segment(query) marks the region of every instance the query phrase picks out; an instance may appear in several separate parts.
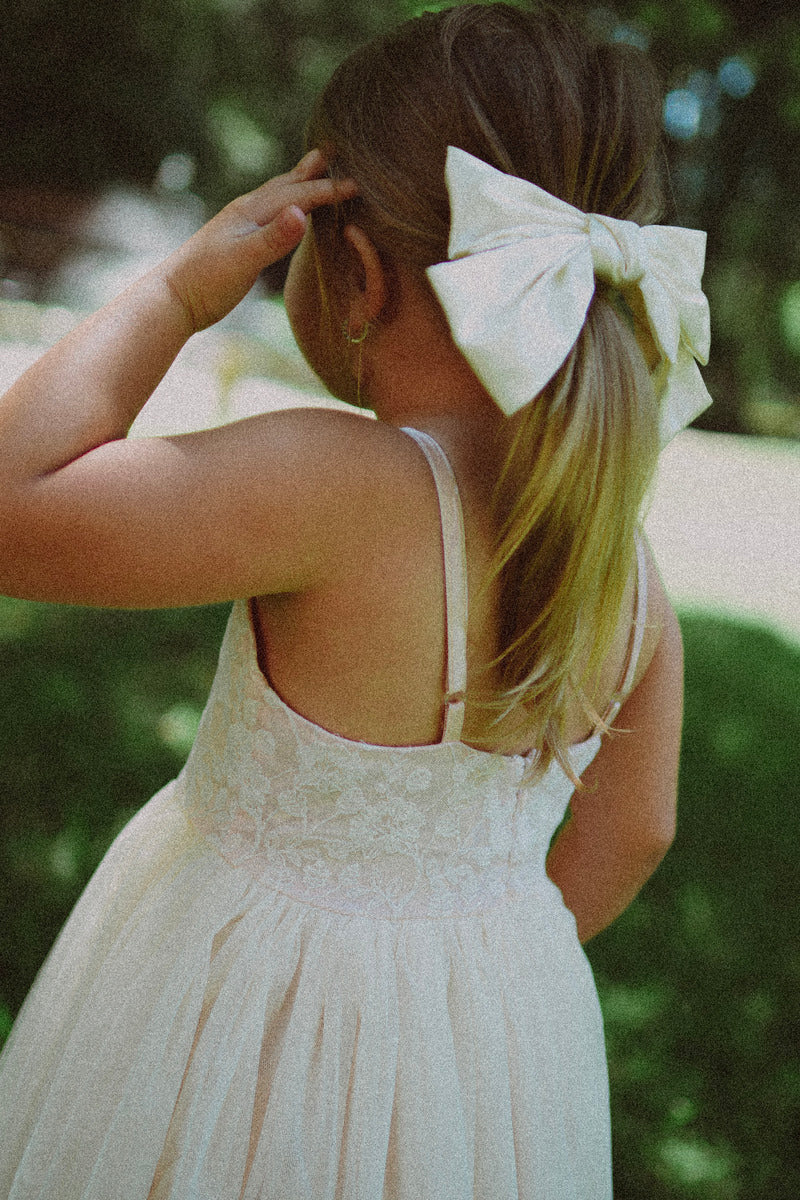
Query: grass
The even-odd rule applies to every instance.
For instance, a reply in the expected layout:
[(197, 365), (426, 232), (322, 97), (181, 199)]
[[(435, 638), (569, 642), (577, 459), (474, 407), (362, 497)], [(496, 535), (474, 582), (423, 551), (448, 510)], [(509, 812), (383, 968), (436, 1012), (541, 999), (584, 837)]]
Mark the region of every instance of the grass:
[[(686, 612), (682, 617), (687, 663), (685, 732), (680, 790), (679, 835), (672, 851), (635, 904), (589, 947), (605, 1013), (611, 1077), (617, 1200), (795, 1200), (800, 1193), (800, 1163), (794, 1147), (800, 1109), (800, 1066), (788, 1049), (800, 1043), (800, 807), (796, 802), (800, 763), (800, 649), (763, 629)], [(143, 801), (181, 768), (210, 684), (227, 608), (151, 613), (100, 612), (0, 600), (0, 718), (3, 724), (0, 877), (0, 1040), (10, 1023), (52, 941), (111, 838)]]

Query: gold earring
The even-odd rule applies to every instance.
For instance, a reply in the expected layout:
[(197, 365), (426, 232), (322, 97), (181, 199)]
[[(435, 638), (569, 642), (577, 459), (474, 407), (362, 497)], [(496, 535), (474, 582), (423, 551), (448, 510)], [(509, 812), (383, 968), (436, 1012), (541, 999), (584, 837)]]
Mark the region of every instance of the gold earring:
[(372, 327), (370, 321), (365, 321), (360, 333), (356, 334), (351, 333), (347, 321), (343, 326), (343, 333), (348, 344), (355, 345), (360, 345), (365, 341)]
[(357, 345), (358, 349), (356, 369), (356, 380), (357, 386), (356, 403), (358, 407), (365, 407), (361, 401), (362, 357), (362, 351), (363, 345), (372, 328), (370, 321), (365, 321), (361, 331), (355, 335), (351, 333), (347, 321), (343, 326), (344, 337), (349, 345)]

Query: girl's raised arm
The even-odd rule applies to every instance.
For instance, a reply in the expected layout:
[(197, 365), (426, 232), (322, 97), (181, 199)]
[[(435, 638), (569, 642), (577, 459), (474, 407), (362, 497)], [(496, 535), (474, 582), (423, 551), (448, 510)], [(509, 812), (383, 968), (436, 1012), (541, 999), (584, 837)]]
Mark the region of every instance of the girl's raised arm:
[[(302, 238), (309, 210), (352, 195), (355, 186), (326, 178), (323, 156), (314, 150), (291, 171), (231, 203), (163, 263), (82, 324), (27, 371), (0, 401), (0, 592), (43, 599), (127, 606), (190, 604), (290, 586), (314, 568), (314, 530), (325, 496), (302, 497), (342, 465), (343, 437), (314, 438), (308, 418), (288, 413), (283, 420), (258, 418), (229, 428), (181, 437), (124, 441), (131, 423), (192, 333), (219, 320), (243, 298), (263, 268), (291, 251)], [(291, 499), (290, 544), (276, 532)], [(275, 499), (271, 540), (265, 536), (264, 511)], [(346, 418), (324, 424), (336, 430)], [(260, 505), (260, 521), (249, 513)]]

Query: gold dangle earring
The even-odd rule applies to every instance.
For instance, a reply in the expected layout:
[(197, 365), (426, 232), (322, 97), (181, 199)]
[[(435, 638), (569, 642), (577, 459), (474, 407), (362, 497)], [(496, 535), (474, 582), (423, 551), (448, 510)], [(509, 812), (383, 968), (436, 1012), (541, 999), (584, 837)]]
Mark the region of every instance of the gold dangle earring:
[(343, 325), (343, 332), (348, 345), (358, 345), (358, 351), (356, 369), (356, 376), (357, 388), (356, 403), (358, 407), (364, 407), (361, 402), (362, 357), (362, 353), (363, 345), (372, 328), (370, 321), (365, 321), (361, 331), (357, 334), (351, 334), (348, 322)]

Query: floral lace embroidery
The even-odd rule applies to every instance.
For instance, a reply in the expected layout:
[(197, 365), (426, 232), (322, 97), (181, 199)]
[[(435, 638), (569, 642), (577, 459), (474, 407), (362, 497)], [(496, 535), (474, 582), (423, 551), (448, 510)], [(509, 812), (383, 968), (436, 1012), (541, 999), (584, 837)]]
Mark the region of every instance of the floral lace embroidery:
[[(406, 749), (363, 745), (326, 732), (289, 709), (266, 684), (256, 663), (245, 603), (235, 604), (220, 656), (218, 671), (193, 750), (179, 780), (180, 794), (191, 820), (229, 863), (246, 871), (263, 885), (331, 910), (390, 918), (439, 917), (470, 914), (499, 901), (510, 890), (550, 887), (543, 862), (553, 833), (564, 814), (573, 787), (556, 765), (533, 787), (521, 784), (526, 760), (481, 752), (456, 741)], [(600, 741), (584, 746), (575, 768), (583, 772)]]

